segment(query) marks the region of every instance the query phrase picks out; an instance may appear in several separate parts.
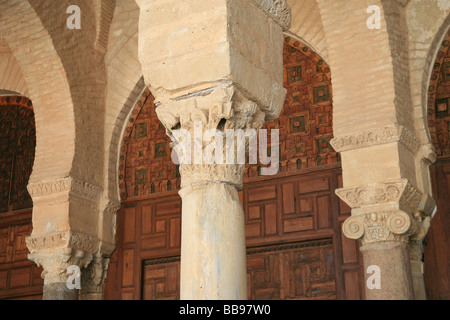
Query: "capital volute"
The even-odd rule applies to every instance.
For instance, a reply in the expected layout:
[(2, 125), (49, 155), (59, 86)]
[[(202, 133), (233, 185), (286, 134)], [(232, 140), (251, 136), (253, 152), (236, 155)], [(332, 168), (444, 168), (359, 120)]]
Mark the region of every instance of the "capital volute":
[(352, 208), (352, 216), (346, 220), (343, 226), (343, 231), (346, 236), (351, 239), (360, 239), (364, 244), (382, 241), (402, 241), (407, 242), (411, 240), (422, 240), (425, 236), (429, 227), (429, 221), (436, 207), (436, 203), (432, 197), (420, 191), (406, 179), (398, 179), (400, 180), (390, 181), (363, 186), (344, 188), (336, 190), (336, 194), (347, 204)]
[(345, 236), (351, 239), (361, 240), (363, 244), (385, 241), (395, 241), (408, 242), (411, 235), (416, 234), (421, 228), (419, 223), (415, 219), (405, 212), (401, 211), (393, 211), (391, 212), (372, 212), (350, 217), (343, 223), (343, 231)]

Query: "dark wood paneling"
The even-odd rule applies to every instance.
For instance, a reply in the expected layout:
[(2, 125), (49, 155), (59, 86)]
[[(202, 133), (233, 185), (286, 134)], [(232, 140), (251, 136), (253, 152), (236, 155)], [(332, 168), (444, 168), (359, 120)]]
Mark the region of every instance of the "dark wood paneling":
[(424, 243), (425, 279), (428, 299), (437, 300), (450, 300), (450, 243), (449, 239), (450, 221), (450, 160), (440, 160), (437, 164), (432, 167), (431, 172), (433, 183), (434, 194), (437, 199), (438, 209), (436, 214), (432, 220), (430, 228)]
[(27, 210), (0, 215), (0, 299), (15, 299), (19, 300), (42, 299), (43, 279), (41, 278), (42, 268), (38, 268), (35, 263), (29, 261), (27, 257), (28, 253), (25, 242), (26, 237), (30, 236), (32, 230), (31, 217), (31, 210)]
[(271, 247), (255, 250), (250, 250), (247, 257), (249, 298), (250, 300), (297, 299), (336, 299), (336, 288), (333, 246), (330, 240), (327, 245), (326, 242), (292, 244), (291, 246)]
[[(252, 253), (248, 255), (249, 271), (249, 279), (252, 283), (250, 291), (251, 297), (255, 299), (273, 298), (278, 299), (329, 299), (362, 298), (359, 244), (342, 236), (341, 225), (349, 214), (341, 211), (342, 206), (333, 191), (340, 183), (341, 168), (337, 165), (332, 165), (324, 170), (316, 169), (259, 181), (247, 182), (240, 193), (246, 218), (246, 233), (248, 250)], [(174, 288), (172, 281), (180, 275), (174, 277), (173, 268), (179, 262), (169, 260), (180, 256), (181, 242), (181, 200), (176, 191), (138, 201), (131, 200), (125, 203), (119, 215), (119, 226), (118, 239), (128, 239), (117, 246), (118, 267), (117, 272), (119, 281), (120, 299), (173, 299), (178, 297), (170, 288)], [(307, 243), (313, 240), (329, 239), (325, 249), (304, 247)], [(286, 245), (287, 242), (291, 247), (271, 251), (270, 247)], [(294, 257), (299, 255), (306, 258), (297, 263)], [(318, 280), (310, 280), (307, 276)]]

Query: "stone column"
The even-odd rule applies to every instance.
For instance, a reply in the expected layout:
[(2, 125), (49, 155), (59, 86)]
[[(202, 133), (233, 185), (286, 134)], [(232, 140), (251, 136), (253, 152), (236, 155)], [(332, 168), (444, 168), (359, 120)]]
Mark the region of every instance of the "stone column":
[[(421, 254), (411, 254), (411, 241), (421, 241), (420, 236), (426, 233), (427, 223), (433, 211), (428, 209), (422, 210), (421, 200), (427, 202), (432, 193), (428, 166), (435, 157), (427, 139), (418, 140), (418, 133), (424, 129), (418, 125), (418, 116), (414, 111), (413, 95), (418, 96), (411, 86), (411, 67), (415, 64), (409, 60), (410, 42), (406, 5), (408, 1), (375, 0), (370, 2), (358, 0), (317, 0), (325, 33), (333, 77), (333, 129), (335, 137), (332, 144), (336, 151), (341, 153), (344, 189), (337, 192), (352, 208), (352, 217), (344, 226), (344, 231), (350, 238), (362, 240), (364, 258), (371, 263), (379, 263), (382, 268), (382, 289), (366, 289), (368, 299), (408, 299), (422, 295), (419, 280), (420, 264), (414, 263), (413, 270), (408, 260), (419, 261)], [(395, 264), (390, 269), (384, 264), (389, 261)]]
[[(433, 199), (420, 191), (406, 179), (396, 179), (394, 180), (355, 187), (344, 188), (336, 191), (337, 195), (352, 208), (352, 217), (346, 220), (343, 226), (343, 233), (350, 239), (361, 240), (362, 244), (361, 250), (364, 262), (366, 296), (367, 300), (409, 300), (416, 299), (423, 291), (423, 276), (415, 269), (421, 262), (421, 257), (417, 257), (420, 251), (410, 250), (420, 244), (428, 229), (430, 217), (435, 203)], [(378, 271), (379, 286), (374, 286), (375, 278)]]
[(79, 298), (81, 300), (104, 300), (103, 287), (107, 277), (111, 256), (116, 248), (115, 242), (117, 225), (117, 213), (121, 206), (119, 201), (107, 199), (102, 199), (100, 205), (103, 209), (100, 214), (99, 221), (99, 231), (98, 235), (99, 239), (99, 249), (93, 256), (91, 263), (86, 268), (82, 269), (81, 288)]
[[(87, 238), (79, 234), (68, 232), (63, 232), (41, 237), (27, 238), (27, 245), (30, 250), (35, 252), (29, 255), (29, 259), (35, 262), (38, 266), (43, 268), (42, 278), (44, 279), (43, 300), (78, 300), (80, 287), (75, 286), (81, 281), (81, 270), (89, 265), (92, 259), (92, 254), (87, 251), (94, 251), (97, 244), (95, 240)], [(36, 252), (39, 248), (41, 252)], [(70, 282), (74, 286), (69, 286)]]
[[(208, 130), (217, 130), (223, 133), (229, 129), (260, 129), (266, 120), (278, 118), (287, 92), (283, 87), (283, 31), (289, 29), (291, 12), (284, 0), (189, 0), (178, 2), (158, 0), (136, 0), (141, 10), (139, 32), (139, 55), (145, 79), (156, 99), (157, 114), (175, 145), (182, 142), (175, 137), (177, 129), (183, 129), (194, 137), (196, 133), (204, 134)], [(247, 299), (246, 272), (246, 256), (244, 215), (237, 191), (242, 185), (244, 165), (233, 163), (199, 163), (195, 161), (196, 154), (205, 152), (215, 140), (201, 143), (199, 149), (192, 148), (190, 163), (182, 162), (180, 170), (182, 181), (182, 220), (181, 299)], [(196, 123), (201, 124), (202, 130), (196, 129)]]
[(100, 188), (72, 178), (65, 178), (46, 182), (28, 184), (28, 190), (33, 200), (33, 233), (25, 240), (30, 253), (28, 258), (44, 269), (42, 276), (44, 280), (44, 300), (78, 300), (79, 295), (81, 270), (90, 264), (94, 256), (99, 250), (101, 242), (98, 237), (98, 203), (102, 190)]

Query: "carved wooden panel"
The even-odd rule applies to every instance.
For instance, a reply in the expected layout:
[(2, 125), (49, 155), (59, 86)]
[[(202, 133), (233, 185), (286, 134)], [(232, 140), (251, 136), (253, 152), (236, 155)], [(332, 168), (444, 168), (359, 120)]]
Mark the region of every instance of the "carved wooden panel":
[[(308, 299), (336, 299), (335, 265), (332, 241), (309, 242), (273, 247), (248, 250), (247, 260), (248, 296), (250, 300)], [(163, 260), (150, 260), (144, 262), (143, 270), (143, 300), (170, 300), (179, 299), (180, 258), (176, 257)]]
[(42, 268), (38, 268), (35, 264), (27, 259), (28, 251), (24, 239), (30, 235), (32, 230), (31, 219), (31, 211), (21, 211), (5, 214), (0, 216), (0, 299), (40, 299), (42, 295), (43, 279), (41, 278)]
[(14, 262), (27, 261), (28, 250), (26, 246), (25, 239), (27, 237), (31, 234), (32, 228), (31, 224), (29, 223), (27, 224), (14, 225), (6, 226), (0, 229), (0, 264), (12, 263)]
[(306, 239), (312, 236), (324, 236), (332, 234), (333, 224), (333, 198), (335, 197), (331, 182), (334, 178), (334, 172), (324, 173), (317, 172), (309, 174), (299, 175), (269, 182), (265, 180), (260, 183), (254, 183), (243, 186), (246, 200), (243, 207), (246, 214), (246, 234), (249, 245), (256, 245), (262, 242), (270, 243), (295, 239)]
[(442, 43), (432, 70), (431, 81), (429, 88), (428, 105), (428, 116), (430, 133), (438, 156), (450, 155), (450, 30)]
[[(357, 242), (344, 237), (341, 230), (342, 224), (350, 214), (350, 208), (340, 201), (334, 193), (335, 188), (343, 186), (340, 167), (336, 165), (322, 170), (318, 168), (300, 171), (291, 175), (247, 182), (240, 194), (246, 217), (247, 248), (250, 252), (249, 259), (268, 272), (282, 267), (273, 265), (274, 261), (283, 261), (283, 270), (301, 268), (289, 259), (294, 259), (296, 250), (319, 250), (302, 245), (313, 240), (328, 239), (326, 254), (328, 258), (324, 260), (311, 260), (311, 266), (302, 261), (305, 269), (317, 264), (326, 269), (331, 278), (317, 275), (318, 282), (306, 282), (302, 285), (303, 291), (294, 290), (298, 278), (295, 272), (283, 273), (292, 283), (286, 284), (287, 279), (264, 278), (262, 282), (254, 280), (259, 291), (250, 293), (254, 297), (270, 297), (283, 299), (312, 298), (362, 299), (364, 295), (362, 283), (361, 259)], [(140, 200), (126, 201), (119, 215), (117, 262), (117, 280), (107, 280), (119, 283), (108, 284), (110, 288), (118, 288), (121, 296), (116, 299), (173, 299), (177, 297), (173, 291), (174, 285), (165, 283), (167, 278), (174, 279), (174, 267), (177, 261), (168, 260), (167, 265), (163, 260), (179, 257), (181, 246), (181, 198), (174, 191)], [(279, 289), (289, 285), (289, 294)], [(254, 271), (254, 279), (260, 279), (259, 271)], [(280, 249), (285, 243), (296, 245)], [(276, 250), (270, 250), (273, 246), (278, 246)]]
[(0, 213), (25, 209), (32, 207), (32, 201), (26, 189), (29, 177), (31, 173), (34, 161), (35, 143), (36, 145), (34, 114), (32, 107), (31, 101), (23, 97), (0, 97)]
[(119, 167), (119, 180), (122, 199), (137, 197), (178, 189), (180, 185), (179, 175), (177, 166), (172, 161), (171, 156), (170, 139), (167, 137), (165, 129), (157, 117), (155, 110), (154, 98), (151, 94), (149, 90), (146, 90), (136, 105), (129, 120), (129, 122), (125, 130), (124, 140), (122, 146)]
[(438, 156), (438, 161), (431, 169), (431, 176), (433, 183), (433, 196), (437, 200), (438, 210), (431, 222), (431, 226), (424, 243), (425, 277), (428, 299), (450, 299), (450, 244), (448, 234), (450, 227), (450, 133), (450, 31), (448, 31), (439, 49), (435, 63), (432, 70), (428, 99), (428, 112), (429, 128), (433, 144)]
[[(263, 128), (269, 130), (278, 129), (280, 136), (280, 172), (288, 172), (340, 162), (339, 155), (333, 150), (329, 142), (333, 138), (332, 121), (332, 90), (330, 68), (321, 57), (300, 42), (290, 37), (285, 37), (284, 48), (284, 86), (287, 90), (285, 105), (278, 119), (266, 122)], [(258, 165), (247, 166), (246, 178), (258, 177)]]
[(148, 261), (144, 263), (143, 282), (143, 300), (180, 300), (180, 290), (179, 286), (180, 280), (180, 257), (171, 259), (152, 261)]
[(329, 241), (300, 243), (290, 245), (250, 250), (247, 257), (249, 299), (253, 300), (306, 299), (336, 299), (335, 265), (333, 244), (331, 240)]

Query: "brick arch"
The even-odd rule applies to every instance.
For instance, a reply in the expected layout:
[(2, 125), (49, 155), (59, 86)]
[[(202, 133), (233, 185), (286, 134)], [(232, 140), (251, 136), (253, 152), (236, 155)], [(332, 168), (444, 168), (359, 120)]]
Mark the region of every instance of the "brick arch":
[(316, 0), (286, 0), (292, 11), (291, 27), (290, 28), (286, 35), (297, 37), (303, 43), (308, 46), (325, 60), (328, 61), (328, 49), (322, 22), (322, 18)]
[(108, 198), (116, 201), (120, 201), (120, 195), (118, 185), (118, 175), (119, 152), (124, 128), (127, 120), (136, 102), (146, 88), (142, 75), (142, 68), (138, 58), (138, 34), (139, 8), (134, 0), (123, 0), (117, 2), (110, 29), (110, 33), (108, 45), (108, 49), (105, 59), (106, 68), (108, 73), (108, 87), (106, 99), (105, 139), (106, 147), (105, 162), (107, 167), (105, 171), (105, 189), (108, 193)]
[[(35, 11), (27, 1), (7, 2), (1, 1), (0, 8), (2, 14), (0, 24), (0, 36), (6, 40), (23, 73), (29, 93), (28, 97), (33, 101), (36, 125), (36, 156), (33, 171), (29, 182), (39, 182), (45, 179), (58, 178), (69, 174), (74, 154), (74, 144), (75, 130), (72, 97), (65, 70), (61, 61), (53, 45), (53, 41)], [(65, 152), (56, 152), (55, 147), (65, 145)], [(50, 72), (52, 76), (42, 77)], [(48, 156), (49, 152), (53, 152), (53, 157)], [(15, 28), (9, 28), (12, 24)]]
[(25, 96), (28, 96), (29, 94), (25, 79), (19, 64), (14, 56), (14, 55), (5, 38), (0, 38), (0, 89), (8, 91)]
[(122, 107), (119, 117), (117, 117), (109, 146), (108, 173), (107, 180), (109, 198), (119, 202), (122, 197), (119, 186), (121, 182), (120, 182), (119, 178), (121, 174), (120, 165), (120, 158), (122, 155), (123, 139), (126, 134), (126, 130), (131, 126), (129, 120), (132, 115), (132, 111), (138, 105), (143, 103), (142, 99), (146, 98), (146, 91), (148, 95), (148, 90), (142, 77), (137, 84)]
[(428, 88), (427, 113), (428, 117), (428, 124), (433, 145), (435, 148), (437, 156), (441, 156), (450, 155), (450, 90), (446, 90), (448, 86), (444, 86), (445, 82), (450, 83), (450, 75), (447, 79), (446, 73), (450, 74), (450, 27), (440, 44), (435, 61), (431, 69), (430, 82)]

